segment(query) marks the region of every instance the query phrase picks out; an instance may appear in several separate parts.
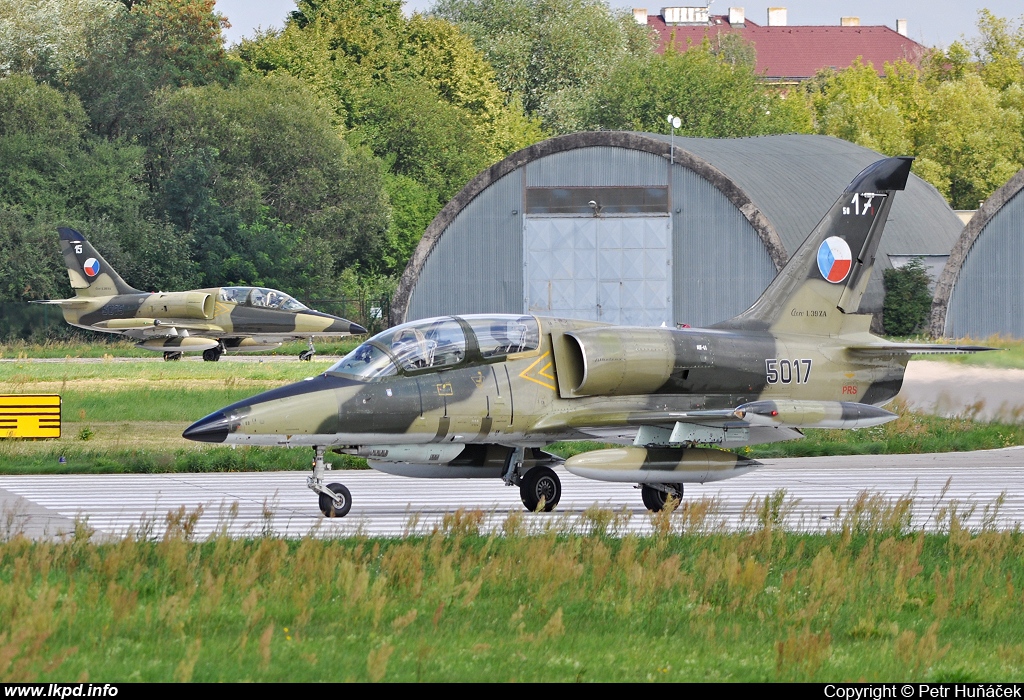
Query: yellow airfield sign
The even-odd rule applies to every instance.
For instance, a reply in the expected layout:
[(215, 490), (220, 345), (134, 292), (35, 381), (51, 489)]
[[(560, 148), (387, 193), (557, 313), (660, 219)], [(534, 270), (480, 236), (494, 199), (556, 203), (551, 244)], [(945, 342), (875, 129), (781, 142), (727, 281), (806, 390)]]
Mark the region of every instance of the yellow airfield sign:
[(61, 395), (42, 395), (16, 394), (14, 395), (0, 395), (0, 438), (59, 438), (61, 431)]

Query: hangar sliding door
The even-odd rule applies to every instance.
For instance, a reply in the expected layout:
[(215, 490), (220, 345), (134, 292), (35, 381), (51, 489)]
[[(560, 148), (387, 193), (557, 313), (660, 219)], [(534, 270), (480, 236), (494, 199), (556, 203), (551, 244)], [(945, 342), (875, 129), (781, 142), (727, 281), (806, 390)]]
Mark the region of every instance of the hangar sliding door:
[(526, 216), (524, 226), (524, 309), (533, 314), (601, 321), (616, 324), (649, 326), (672, 325), (672, 268), (671, 219), (668, 215), (652, 216), (577, 217), (573, 216)]

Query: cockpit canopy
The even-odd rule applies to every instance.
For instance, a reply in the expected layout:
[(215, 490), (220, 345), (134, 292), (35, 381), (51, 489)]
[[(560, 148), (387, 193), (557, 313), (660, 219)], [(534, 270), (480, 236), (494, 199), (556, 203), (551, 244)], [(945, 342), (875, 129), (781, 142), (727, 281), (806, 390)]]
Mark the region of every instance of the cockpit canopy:
[(247, 306), (274, 309), (293, 312), (308, 310), (308, 308), (289, 295), (274, 289), (254, 287), (222, 287), (219, 293), (219, 300)]
[(470, 316), (433, 318), (410, 322), (384, 331), (365, 342), (328, 369), (328, 373), (369, 380), (404, 373), (446, 369), (467, 362), (483, 362), (537, 349), (540, 343), (539, 323), (531, 316), (499, 315), (472, 315)]

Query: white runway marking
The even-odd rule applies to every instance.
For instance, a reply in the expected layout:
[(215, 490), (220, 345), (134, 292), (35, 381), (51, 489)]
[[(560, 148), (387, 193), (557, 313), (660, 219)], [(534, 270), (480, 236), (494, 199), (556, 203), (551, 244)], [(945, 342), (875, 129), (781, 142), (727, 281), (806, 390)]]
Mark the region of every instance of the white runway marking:
[[(558, 469), (563, 488), (561, 501), (553, 514), (525, 514), (516, 487), (506, 487), (497, 479), (412, 479), (365, 471), (334, 471), (328, 480), (342, 482), (352, 491), (353, 507), (347, 518), (328, 519), (321, 516), (315, 495), (305, 487), (306, 472), (127, 475), (0, 476), (0, 490), (23, 499), (21, 513), (5, 499), (10, 515), (7, 530), (20, 528), (33, 537), (58, 536), (76, 519), (84, 519), (101, 536), (118, 537), (140, 528), (156, 537), (164, 532), (168, 511), (204, 509), (194, 533), (201, 538), (221, 531), (243, 538), (270, 532), (283, 537), (428, 534), (442, 525), (445, 516), (460, 509), (484, 511), (483, 530), (499, 531), (510, 513), (522, 513), (525, 525), (532, 529), (555, 528), (586, 531), (591, 521), (583, 512), (595, 506), (621, 514), (618, 533), (652, 533), (652, 520), (641, 501), (639, 492), (627, 484), (611, 484), (579, 478)], [(954, 502), (960, 512), (975, 506), (966, 524), (979, 529), (988, 518), (992, 526), (1010, 530), (1024, 522), (1024, 447), (1003, 450), (923, 455), (869, 456), (766, 460), (764, 468), (731, 481), (687, 486), (685, 500), (718, 499), (714, 520), (730, 530), (752, 527), (755, 521), (742, 515), (751, 498), (764, 498), (784, 488), (789, 506), (784, 526), (794, 530), (821, 531), (840, 526), (834, 515), (838, 508), (844, 513), (865, 490), (891, 501), (906, 496), (913, 496), (913, 527), (934, 531), (941, 528), (936, 516)], [(990, 511), (1002, 493), (1005, 499), (995, 515)]]

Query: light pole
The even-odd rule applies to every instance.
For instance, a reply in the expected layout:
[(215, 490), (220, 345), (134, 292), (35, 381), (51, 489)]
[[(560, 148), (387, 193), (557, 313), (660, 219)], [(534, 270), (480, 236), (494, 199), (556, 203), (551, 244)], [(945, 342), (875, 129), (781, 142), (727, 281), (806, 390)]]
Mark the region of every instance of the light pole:
[(670, 150), (670, 164), (674, 166), (674, 131), (681, 126), (681, 121), (680, 117), (669, 114), (667, 120), (671, 127)]

